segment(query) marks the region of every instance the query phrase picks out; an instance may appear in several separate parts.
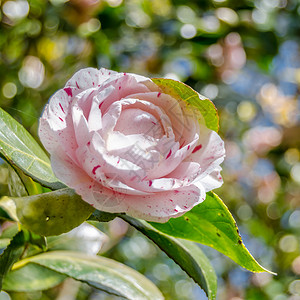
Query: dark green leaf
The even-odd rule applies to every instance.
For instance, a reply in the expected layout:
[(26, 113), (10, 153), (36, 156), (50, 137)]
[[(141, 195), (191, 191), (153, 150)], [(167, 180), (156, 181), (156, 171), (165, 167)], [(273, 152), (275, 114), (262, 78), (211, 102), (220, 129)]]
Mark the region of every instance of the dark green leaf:
[(43, 236), (41, 236), (32, 232), (30, 232), (30, 234), (29, 243), (34, 246), (43, 251), (46, 251), (47, 249), (47, 242), (45, 237)]
[(90, 217), (89, 220), (96, 220), (100, 222), (108, 222), (112, 220), (118, 216), (118, 214), (115, 214), (101, 211), (97, 210), (96, 209)]
[(216, 275), (209, 261), (200, 248), (195, 244), (191, 242), (177, 239), (162, 233), (157, 230), (144, 221), (135, 219), (129, 216), (121, 215), (120, 217), (126, 221), (149, 238), (156, 244), (172, 259), (197, 283), (202, 287), (208, 296), (209, 299), (216, 299), (217, 281)]
[(7, 113), (0, 108), (0, 152), (6, 159), (10, 163), (17, 166), (26, 174), (42, 184), (52, 189), (56, 189), (64, 187), (64, 186), (55, 176), (52, 171), (49, 159), (43, 150), (30, 134), (15, 120)]
[(13, 219), (6, 211), (6, 210), (1, 207), (1, 203), (0, 205), (0, 219), (4, 219), (8, 220), (13, 221)]
[(4, 276), (9, 272), (13, 264), (17, 261), (18, 261), (22, 254), (25, 248), (25, 244), (29, 237), (28, 233), (27, 233), (23, 231), (19, 231), (13, 238), (3, 253), (0, 257), (0, 291), (2, 288), (2, 284)]
[(175, 98), (183, 100), (185, 102), (191, 107), (200, 111), (205, 121), (205, 123), (208, 128), (217, 132), (219, 128), (219, 120), (218, 116), (217, 111), (214, 105), (210, 100), (205, 97), (201, 95), (185, 84), (181, 82), (170, 79), (160, 78), (153, 78), (152, 81), (161, 88), (164, 93), (171, 95)]
[(19, 262), (15, 267), (17, 268), (31, 262), (48, 268), (49, 269), (68, 276), (80, 281), (84, 282), (98, 289), (132, 300), (159, 300), (164, 299), (161, 293), (153, 283), (141, 274), (130, 268), (118, 262), (104, 257), (96, 256), (88, 256), (88, 255), (76, 252), (62, 251), (55, 251), (51, 252), (47, 252), (36, 256), (30, 257)]
[(9, 272), (3, 281), (3, 290), (7, 291), (22, 292), (28, 292), (44, 290), (51, 288), (61, 283), (66, 277), (66, 276), (36, 264), (29, 263), (23, 267)]
[(172, 236), (197, 242), (211, 247), (219, 251), (227, 256), (243, 267), (253, 272), (271, 272), (262, 267), (251, 255), (242, 242), (236, 223), (225, 204), (222, 201), (216, 194), (209, 192), (206, 196), (206, 200), (192, 209), (183, 216), (172, 219), (165, 223), (152, 223), (150, 224), (160, 231)]
[(66, 232), (78, 226), (87, 219), (94, 210), (94, 208), (85, 202), (71, 189), (66, 188), (51, 192), (32, 196), (15, 198), (10, 198), (16, 203), (17, 211), (17, 215), (19, 220), (23, 226), (36, 233), (43, 236), (56, 235)]

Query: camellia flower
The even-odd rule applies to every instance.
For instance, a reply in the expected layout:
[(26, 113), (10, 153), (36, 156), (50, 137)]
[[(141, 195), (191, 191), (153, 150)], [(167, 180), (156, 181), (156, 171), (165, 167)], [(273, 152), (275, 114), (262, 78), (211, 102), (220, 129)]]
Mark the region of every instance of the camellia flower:
[(216, 132), (207, 128), (201, 113), (181, 99), (165, 92), (150, 79), (134, 74), (119, 73), (105, 69), (88, 68), (79, 71), (68, 81), (65, 87), (54, 94), (45, 109), (39, 123), (39, 135), (43, 144), (51, 156), (51, 163), (55, 175), (68, 186), (74, 189), (84, 200), (99, 210), (114, 213), (123, 213), (150, 221), (165, 222), (171, 217), (180, 216), (205, 199), (207, 192), (222, 185), (221, 169), (220, 164), (225, 157), (224, 143)]

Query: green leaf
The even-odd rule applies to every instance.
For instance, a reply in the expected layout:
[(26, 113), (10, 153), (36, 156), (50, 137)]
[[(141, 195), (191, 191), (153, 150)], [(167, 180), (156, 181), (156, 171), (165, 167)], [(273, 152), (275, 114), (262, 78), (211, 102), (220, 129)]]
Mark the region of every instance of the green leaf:
[(96, 209), (90, 217), (89, 220), (96, 220), (100, 222), (108, 222), (112, 220), (118, 216), (118, 214), (110, 213), (97, 210)]
[(24, 127), (11, 117), (10, 115), (0, 108), (0, 152), (10, 164), (17, 166), (26, 174), (43, 185), (53, 189), (63, 188), (64, 186), (55, 176), (52, 171), (49, 159), (43, 150), (31, 135), (26, 131)]
[(47, 242), (45, 237), (43, 236), (41, 236), (32, 232), (30, 232), (30, 234), (29, 243), (40, 250), (45, 251), (47, 250)]
[(28, 292), (45, 290), (54, 287), (59, 284), (64, 280), (65, 280), (66, 276), (36, 264), (30, 263), (23, 267), (12, 271), (7, 274), (3, 281), (3, 290), (7, 291), (22, 292)]
[(72, 189), (67, 188), (47, 193), (25, 197), (11, 198), (15, 203), (17, 208), (17, 215), (20, 222), (24, 227), (42, 236), (57, 235), (66, 232), (78, 226), (87, 219), (94, 210), (94, 208), (82, 200), (80, 196), (75, 193)]
[(149, 238), (172, 259), (197, 283), (204, 289), (209, 299), (216, 299), (217, 281), (216, 275), (213, 268), (205, 255), (199, 247), (192, 242), (177, 239), (160, 232), (144, 221), (135, 219), (125, 215), (120, 215), (120, 217), (126, 221)]
[(8, 181), (9, 195), (15, 197), (19, 197), (28, 196), (28, 193), (25, 186), (16, 170), (8, 164)]
[[(18, 221), (18, 218), (16, 212), (16, 206), (14, 201), (10, 198), (6, 196), (5, 196), (1, 198), (0, 199), (0, 208), (7, 214), (9, 218), (15, 221)], [(4, 213), (3, 216), (4, 217), (5, 217)]]
[(2, 253), (2, 249), (4, 249), (9, 245), (11, 240), (7, 238), (1, 238), (0, 241), (0, 248)]
[(2, 282), (4, 277), (10, 270), (12, 266), (21, 256), (25, 248), (25, 244), (29, 237), (28, 233), (27, 233), (23, 231), (19, 231), (13, 238), (3, 253), (0, 257), (0, 291), (2, 288)]
[(180, 217), (171, 219), (165, 223), (149, 223), (154, 227), (160, 231), (172, 236), (198, 242), (213, 248), (224, 254), (243, 267), (253, 272), (271, 272), (261, 266), (252, 256), (243, 244), (235, 221), (226, 206), (218, 196), (212, 192), (206, 193), (206, 200), (192, 209), (192, 210)]
[(24, 259), (15, 265), (16, 268), (20, 267), (29, 262), (35, 263), (57, 272), (88, 284), (98, 289), (133, 300), (157, 300), (164, 299), (161, 293), (153, 283), (145, 277), (136, 271), (118, 262), (104, 257), (96, 256), (88, 256), (88, 255), (76, 252), (64, 251), (52, 251)]
[(9, 166), (8, 169), (9, 173), (8, 180), (8, 184), (10, 192), (10, 196), (17, 197), (21, 197), (25, 196), (38, 194), (43, 193), (45, 188), (44, 188), (38, 183), (33, 181), (31, 177), (27, 176), (21, 169), (16, 166)]
[(201, 95), (185, 84), (181, 82), (170, 79), (160, 78), (153, 78), (152, 80), (155, 84), (159, 86), (164, 93), (171, 95), (176, 99), (180, 99), (187, 103), (190, 107), (195, 108), (200, 111), (205, 121), (205, 123), (208, 128), (217, 132), (219, 128), (219, 120), (218, 116), (217, 111), (213, 103), (207, 98)]

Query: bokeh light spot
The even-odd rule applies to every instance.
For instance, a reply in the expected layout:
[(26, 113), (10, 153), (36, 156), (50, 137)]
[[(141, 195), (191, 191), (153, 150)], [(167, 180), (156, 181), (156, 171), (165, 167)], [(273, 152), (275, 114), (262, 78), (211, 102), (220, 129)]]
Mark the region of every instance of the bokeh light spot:
[(45, 69), (43, 64), (40, 60), (39, 58), (32, 56), (28, 56), (23, 60), (23, 65), (18, 74), (20, 80), (23, 85), (27, 87), (34, 88), (39, 88), (42, 83), (44, 79), (45, 73)]
[(2, 8), (3, 12), (6, 16), (12, 20), (18, 20), (23, 18), (27, 16), (29, 12), (29, 7), (30, 9), (28, 2), (23, 0), (19, 0), (21, 1), (8, 1), (4, 3)]
[(291, 253), (296, 251), (298, 247), (298, 242), (297, 238), (293, 235), (284, 235), (279, 241), (279, 248), (284, 252)]
[(13, 82), (9, 82), (5, 84), (4, 84), (2, 88), (2, 92), (4, 96), (5, 97), (9, 99), (13, 98), (16, 95), (17, 91), (17, 87)]
[(292, 168), (290, 173), (291, 177), (295, 182), (300, 183), (300, 163), (296, 163), (298, 164), (295, 164)]
[(106, 1), (110, 7), (117, 7), (121, 5), (123, 1), (124, 0), (106, 0)]
[(289, 225), (294, 228), (300, 228), (300, 210), (297, 210), (293, 212), (292, 213), (289, 218)]
[(300, 297), (300, 280), (298, 279), (299, 280), (295, 280), (290, 283), (289, 288), (289, 292), (294, 295), (299, 295)]
[(284, 153), (284, 157), (285, 161), (291, 165), (292, 165), (299, 161), (300, 157), (300, 153), (298, 149), (296, 148), (290, 148)]
[(229, 8), (223, 7), (216, 9), (216, 16), (221, 20), (226, 23), (230, 24), (231, 25), (235, 25), (238, 23), (239, 19), (237, 13), (233, 10)]
[(180, 32), (181, 36), (186, 39), (190, 39), (194, 37), (195, 37), (195, 36), (197, 32), (197, 31), (194, 25), (190, 24), (185, 24), (181, 27)]
[(202, 90), (201, 89), (201, 94), (202, 94), (208, 98), (212, 100), (216, 98), (218, 96), (219, 90), (217, 85), (213, 84), (209, 84), (205, 86), (204, 86)]
[(238, 115), (241, 121), (248, 122), (252, 120), (256, 115), (257, 112), (254, 104), (248, 101), (243, 101), (238, 105), (237, 110)]

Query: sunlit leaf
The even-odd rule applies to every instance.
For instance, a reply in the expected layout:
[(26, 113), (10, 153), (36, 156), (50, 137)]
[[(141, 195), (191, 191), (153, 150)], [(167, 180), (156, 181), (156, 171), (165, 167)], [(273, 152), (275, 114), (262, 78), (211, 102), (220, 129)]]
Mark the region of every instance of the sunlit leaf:
[(205, 255), (199, 247), (192, 242), (177, 239), (160, 232), (144, 221), (135, 219), (125, 215), (119, 216), (126, 221), (149, 238), (157, 245), (187, 273), (197, 283), (204, 289), (209, 299), (216, 299), (217, 281), (216, 275), (213, 268)]
[(170, 79), (160, 78), (153, 78), (152, 81), (161, 88), (164, 93), (171, 95), (175, 98), (181, 99), (189, 105), (190, 107), (195, 108), (200, 111), (205, 121), (206, 126), (211, 130), (218, 131), (219, 127), (219, 120), (218, 116), (217, 111), (213, 103), (207, 98), (201, 95), (185, 84), (181, 82)]
[(124, 298), (134, 300), (159, 300), (164, 299), (161, 293), (155, 285), (148, 279), (136, 271), (118, 262), (104, 257), (96, 256), (91, 256), (77, 252), (63, 251), (54, 251), (52, 252), (48, 252), (35, 256), (27, 258), (17, 263), (14, 267), (15, 269), (21, 267), (27, 263), (31, 262), (48, 268), (49, 269), (83, 282), (87, 283), (91, 286), (109, 293), (124, 297)]
[[(0, 208), (6, 213), (9, 218), (15, 221), (17, 221), (18, 220), (16, 212), (16, 206), (15, 202), (10, 198), (5, 196), (1, 198), (0, 199)], [(4, 217), (5, 217), (4, 213), (3, 216)]]
[(7, 291), (22, 292), (28, 292), (44, 290), (54, 287), (62, 282), (66, 277), (66, 276), (39, 265), (30, 263), (20, 268), (12, 271), (8, 273), (3, 281), (3, 290)]
[(26, 174), (42, 184), (52, 189), (56, 189), (64, 187), (64, 186), (55, 176), (52, 171), (49, 159), (43, 150), (31, 135), (25, 130), (23, 126), (13, 119), (10, 115), (0, 108), (0, 152), (9, 163), (17, 166)]
[(197, 242), (211, 247), (219, 251), (227, 256), (243, 267), (253, 272), (271, 272), (262, 267), (252, 256), (243, 244), (235, 221), (226, 206), (218, 196), (212, 192), (206, 194), (206, 200), (192, 209), (183, 216), (171, 219), (165, 223), (152, 223), (150, 224), (160, 231), (172, 236)]
[(94, 210), (94, 208), (85, 202), (71, 189), (67, 188), (47, 193), (25, 197), (11, 198), (16, 204), (18, 219), (23, 226), (32, 231), (43, 236), (58, 235), (68, 231), (78, 226), (89, 217), (89, 216)]

